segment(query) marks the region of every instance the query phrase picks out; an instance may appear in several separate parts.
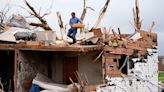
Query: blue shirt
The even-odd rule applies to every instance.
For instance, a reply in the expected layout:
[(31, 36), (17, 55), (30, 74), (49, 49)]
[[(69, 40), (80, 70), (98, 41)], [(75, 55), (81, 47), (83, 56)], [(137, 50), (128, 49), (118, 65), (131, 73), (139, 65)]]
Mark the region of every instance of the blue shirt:
[(76, 17), (75, 18), (71, 18), (69, 22), (69, 24), (73, 24), (81, 22), (80, 21), (80, 19)]

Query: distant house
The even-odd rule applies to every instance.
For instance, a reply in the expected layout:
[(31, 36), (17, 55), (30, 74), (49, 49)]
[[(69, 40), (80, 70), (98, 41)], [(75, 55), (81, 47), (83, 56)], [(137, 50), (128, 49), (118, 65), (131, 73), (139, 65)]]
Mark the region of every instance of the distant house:
[(159, 65), (159, 71), (164, 71), (164, 56), (159, 56), (159, 62), (158, 67)]

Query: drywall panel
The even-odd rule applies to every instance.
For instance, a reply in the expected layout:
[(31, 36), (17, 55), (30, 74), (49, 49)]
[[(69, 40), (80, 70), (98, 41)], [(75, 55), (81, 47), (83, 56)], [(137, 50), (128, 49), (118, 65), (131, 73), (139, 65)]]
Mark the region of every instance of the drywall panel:
[(101, 59), (99, 59), (99, 60), (95, 62), (93, 60), (94, 55), (95, 57), (95, 53), (87, 53), (89, 54), (79, 55), (78, 65), (80, 74), (81, 73), (85, 73), (87, 76), (90, 84), (98, 84), (102, 83), (102, 78), (103, 80), (102, 75), (102, 66)]

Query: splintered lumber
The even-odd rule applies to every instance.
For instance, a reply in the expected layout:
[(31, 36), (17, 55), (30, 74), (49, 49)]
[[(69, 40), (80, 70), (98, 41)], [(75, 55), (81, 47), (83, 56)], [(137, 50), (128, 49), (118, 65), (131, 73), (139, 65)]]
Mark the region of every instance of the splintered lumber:
[(150, 32), (152, 32), (153, 27), (155, 26), (155, 22), (153, 21), (151, 24), (150, 28), (147, 30)]
[(58, 12), (56, 12), (57, 16), (58, 22), (60, 29), (62, 37), (62, 40), (66, 41), (67, 39), (67, 38), (63, 24), (62, 17), (61, 19), (61, 14)]
[(80, 75), (78, 71), (77, 72), (76, 70), (75, 75), (78, 81), (82, 88), (83, 86), (84, 88), (84, 84)]
[(122, 39), (120, 29), (121, 28), (118, 28), (118, 31), (119, 35), (121, 41)]
[(105, 55), (103, 53), (102, 58), (102, 78), (104, 84), (105, 82)]
[(4, 87), (1, 81), (1, 77), (0, 79), (0, 83), (1, 89), (0, 87), (0, 92), (4, 92), (3, 89), (4, 91)]
[(80, 92), (80, 87), (79, 89), (78, 85), (76, 85), (70, 77), (69, 78), (72, 83), (73, 84), (69, 85), (69, 92)]
[(103, 49), (93, 61), (95, 62), (102, 56), (103, 52)]
[(93, 27), (93, 28), (97, 28), (104, 16), (109, 4), (110, 0), (106, 0), (106, 2), (104, 6), (101, 10), (99, 14), (99, 16), (94, 26)]
[(87, 76), (85, 72), (84, 75), (84, 77), (86, 85), (88, 85), (89, 81)]
[(4, 29), (5, 27), (4, 26), (0, 24), (0, 29)]

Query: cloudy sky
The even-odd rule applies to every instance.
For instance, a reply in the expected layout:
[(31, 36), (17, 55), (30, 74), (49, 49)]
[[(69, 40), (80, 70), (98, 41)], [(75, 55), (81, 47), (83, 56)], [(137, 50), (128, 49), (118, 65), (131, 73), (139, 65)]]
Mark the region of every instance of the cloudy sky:
[[(120, 27), (122, 33), (130, 33), (134, 32), (134, 28), (133, 27), (130, 23), (133, 19), (132, 9), (134, 5), (135, 0), (111, 0), (109, 6), (102, 23), (101, 22), (100, 27), (111, 27), (115, 29), (119, 27)], [(141, 17), (143, 21), (142, 24), (142, 29), (143, 29), (147, 30), (149, 27), (152, 21), (155, 21), (155, 26), (153, 30), (153, 32), (154, 32), (158, 33), (159, 53), (159, 55), (164, 55), (164, 50), (163, 46), (164, 42), (164, 17), (164, 0), (139, 0), (139, 4), (141, 12)], [(80, 16), (82, 11), (83, 5), (83, 0), (54, 0), (53, 2), (53, 6), (51, 10), (51, 14), (45, 17), (48, 22), (49, 25), (56, 31), (57, 35), (61, 36), (60, 35), (60, 33), (56, 16), (56, 11), (60, 11), (63, 20), (65, 24), (67, 24), (69, 20), (71, 11), (75, 11), (77, 16)], [(99, 12), (101, 8), (104, 4), (106, 0), (87, 0), (87, 6), (89, 6), (95, 9), (95, 11), (88, 10), (84, 23), (89, 27), (92, 27), (96, 20), (98, 16)], [(7, 4), (10, 6), (10, 10), (8, 14), (8, 16), (14, 13), (15, 14), (22, 14), (27, 17), (27, 12), (18, 6), (22, 6), (25, 7), (23, 0), (0, 0), (1, 6), (0, 5), (0, 10), (2, 10)], [(45, 12), (52, 2), (52, 0), (28, 0), (34, 7), (37, 11), (41, 9), (41, 14)]]

